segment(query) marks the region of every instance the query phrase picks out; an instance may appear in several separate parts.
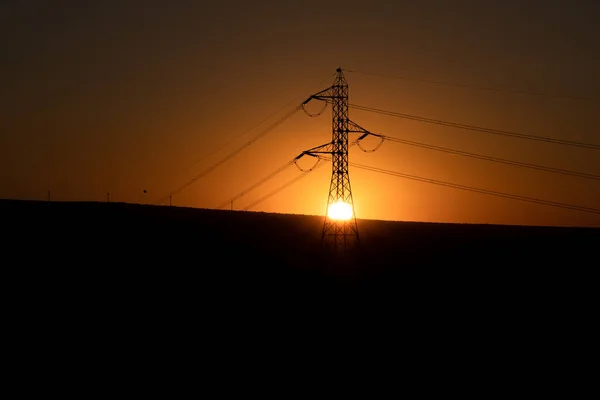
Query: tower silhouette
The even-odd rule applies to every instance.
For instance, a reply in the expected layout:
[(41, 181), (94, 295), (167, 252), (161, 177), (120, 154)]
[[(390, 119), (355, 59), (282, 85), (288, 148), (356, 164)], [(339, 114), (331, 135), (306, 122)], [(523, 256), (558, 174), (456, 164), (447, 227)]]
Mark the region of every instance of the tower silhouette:
[(321, 157), (321, 154), (331, 154), (332, 174), (328, 196), (327, 207), (321, 237), (321, 246), (332, 246), (336, 252), (357, 248), (360, 243), (348, 168), (349, 132), (360, 132), (366, 135), (368, 132), (348, 119), (348, 85), (341, 68), (337, 68), (335, 81), (332, 86), (312, 95), (302, 104), (303, 106), (313, 99), (328, 102), (332, 107), (332, 139), (330, 143), (307, 150), (304, 154)]

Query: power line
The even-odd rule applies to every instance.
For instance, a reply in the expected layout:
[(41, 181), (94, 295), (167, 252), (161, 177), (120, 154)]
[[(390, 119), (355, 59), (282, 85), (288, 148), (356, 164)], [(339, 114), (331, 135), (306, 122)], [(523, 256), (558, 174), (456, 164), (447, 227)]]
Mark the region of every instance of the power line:
[(231, 198), (226, 202), (222, 203), (217, 209), (221, 209), (232, 203), (268, 181), (276, 176), (285, 170), (289, 167), (295, 163), (295, 159), (293, 159), (283, 165), (271, 173), (261, 179), (252, 185), (240, 192)]
[[(278, 193), (297, 182), (301, 179), (305, 177), (311, 172), (326, 164), (318, 162), (313, 168), (308, 170), (304, 170), (300, 175), (290, 180), (284, 184), (262, 197), (252, 203), (244, 208), (243, 207), (243, 211), (246, 211), (255, 206), (263, 202), (274, 195)], [(321, 158), (318, 159), (321, 161)]]
[[(249, 141), (245, 143), (239, 148), (190, 180), (180, 187), (158, 201), (155, 204), (161, 204), (172, 196), (180, 192), (199, 179), (213, 170), (217, 167), (236, 155), (242, 150), (273, 129), (289, 118), (297, 111), (298, 111), (302, 108), (298, 106), (291, 112), (273, 124), (268, 128)], [(205, 159), (221, 150), (262, 124), (293, 104), (299, 103), (305, 96), (297, 96), (297, 97), (278, 110), (243, 132), (209, 152), (205, 154), (194, 162), (188, 169), (192, 168), (197, 164)], [(332, 74), (320, 81), (319, 85), (336, 75)]]
[(600, 209), (592, 208), (557, 202), (517, 195), (484, 189), (442, 181), (402, 173), (380, 168), (354, 163), (350, 162), (349, 165), (353, 167), (389, 175), (397, 177), (419, 181), (433, 184), (457, 189), (500, 197), (532, 203), (573, 210), (592, 213), (600, 214)]
[(457, 87), (471, 89), (486, 91), (504, 92), (509, 93), (543, 97), (558, 99), (564, 99), (593, 102), (598, 103), (600, 99), (595, 98), (558, 94), (554, 94), (542, 92), (509, 89), (496, 87), (486, 86), (470, 85), (443, 81), (412, 78), (404, 76), (395, 76), (354, 70), (344, 69), (344, 71), (365, 75), (375, 76), (388, 79), (412, 81), (433, 84)]
[(210, 166), (178, 188), (157, 202), (159, 204), (161, 204), (172, 196), (180, 192), (195, 182), (232, 158), (251, 145), (284, 122), (301, 109), (301, 107), (297, 107), (291, 111), (262, 131), (223, 158)]
[(600, 145), (581, 142), (564, 140), (558, 139), (518, 133), (514, 132), (482, 127), (434, 119), (384, 110), (375, 108), (352, 104), (350, 104), (350, 107), (355, 109), (377, 113), (390, 116), (445, 126), (468, 130), (524, 139), (572, 146), (597, 150), (600, 150)]
[(190, 168), (191, 169), (197, 164), (204, 160), (210, 156), (218, 152), (240, 138), (247, 134), (273, 117), (294, 103), (290, 102), (283, 107), (259, 122), (240, 134), (236, 136), (230, 140), (215, 148), (211, 151), (205, 154), (194, 162)]
[(589, 174), (585, 173), (550, 167), (510, 160), (488, 156), (457, 150), (427, 144), (393, 137), (379, 134), (371, 134), (373, 135), (389, 141), (415, 146), (446, 153), (454, 154), (499, 163), (532, 169), (580, 177), (583, 178), (596, 180), (600, 180), (600, 175)]
[[(310, 155), (310, 149), (308, 151), (301, 153), (293, 159), (284, 164), (274, 171), (259, 180), (252, 185), (238, 193), (227, 201), (218, 206), (217, 209), (221, 209), (229, 205), (234, 201), (249, 193), (276, 176), (285, 170), (294, 163), (299, 168), (302, 173), (312, 172), (311, 171), (320, 167), (320, 161), (324, 159), (323, 157), (317, 157), (317, 163), (308, 169), (303, 169), (297, 165), (297, 161), (305, 155)], [(360, 148), (360, 141), (364, 138), (362, 137), (355, 140), (349, 144), (348, 148), (351, 148), (356, 145)], [(252, 206), (256, 205), (276, 193), (268, 195), (262, 200), (257, 203), (252, 203)], [(372, 152), (368, 150), (361, 149), (366, 152)]]
[[(287, 108), (294, 104), (298, 104), (306, 96), (297, 96), (296, 98), (290, 101), (283, 106), (279, 109), (249, 128), (238, 135), (209, 152), (205, 154), (194, 162), (190, 168), (191, 170), (194, 166), (208, 157), (216, 153), (250, 132)], [(320, 81), (318, 85), (320, 85), (327, 80), (331, 79), (336, 74), (331, 74), (326, 78)]]

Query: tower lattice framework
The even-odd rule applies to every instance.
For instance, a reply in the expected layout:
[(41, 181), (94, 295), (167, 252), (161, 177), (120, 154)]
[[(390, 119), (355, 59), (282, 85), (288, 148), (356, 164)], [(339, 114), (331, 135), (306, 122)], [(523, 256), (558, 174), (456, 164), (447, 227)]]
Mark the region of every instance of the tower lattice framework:
[[(324, 101), (332, 105), (332, 139), (330, 143), (305, 151), (305, 154), (317, 156), (321, 154), (331, 154), (332, 172), (327, 204), (321, 239), (321, 245), (331, 245), (336, 250), (345, 251), (359, 246), (359, 236), (350, 181), (348, 166), (349, 132), (367, 132), (348, 119), (348, 85), (341, 68), (338, 68), (335, 80), (332, 86), (309, 97), (303, 105), (314, 99)], [(340, 201), (350, 206), (352, 210), (352, 217), (347, 220), (336, 220), (329, 217), (330, 208)]]

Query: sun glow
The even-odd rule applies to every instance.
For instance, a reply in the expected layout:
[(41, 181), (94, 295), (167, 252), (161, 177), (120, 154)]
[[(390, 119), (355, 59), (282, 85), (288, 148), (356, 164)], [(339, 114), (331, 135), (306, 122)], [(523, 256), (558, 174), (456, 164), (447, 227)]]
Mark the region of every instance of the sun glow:
[(335, 203), (331, 204), (328, 209), (328, 217), (332, 219), (338, 220), (342, 220), (342, 221), (351, 219), (353, 215), (353, 210), (350, 204), (344, 202), (340, 199)]

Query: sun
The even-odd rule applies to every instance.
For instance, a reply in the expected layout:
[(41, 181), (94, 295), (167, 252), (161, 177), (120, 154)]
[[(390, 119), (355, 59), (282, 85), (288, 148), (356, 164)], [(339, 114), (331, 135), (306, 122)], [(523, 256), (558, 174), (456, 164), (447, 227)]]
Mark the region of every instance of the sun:
[(352, 205), (344, 202), (340, 199), (335, 203), (331, 204), (328, 209), (328, 217), (335, 220), (339, 220), (343, 221), (352, 219), (353, 213)]

